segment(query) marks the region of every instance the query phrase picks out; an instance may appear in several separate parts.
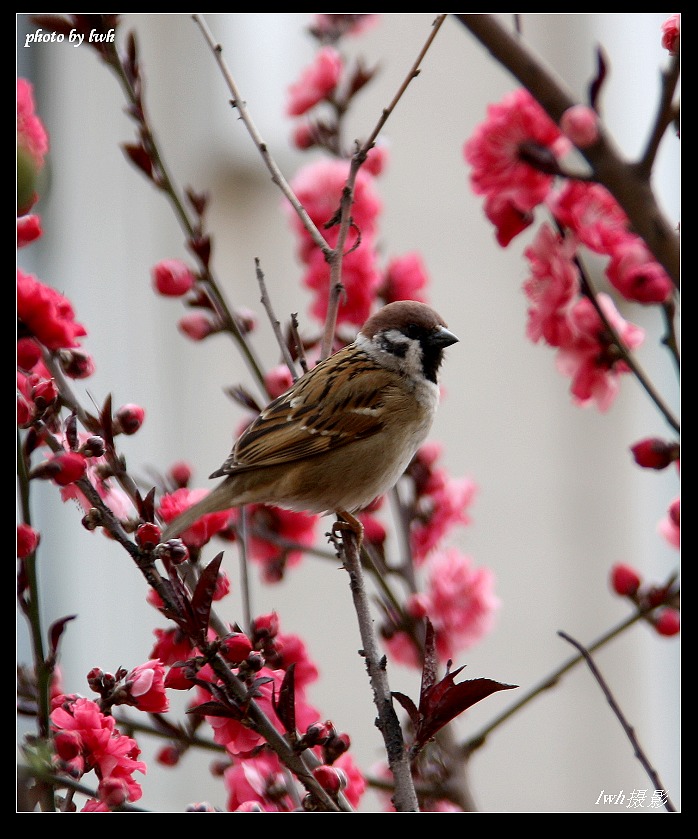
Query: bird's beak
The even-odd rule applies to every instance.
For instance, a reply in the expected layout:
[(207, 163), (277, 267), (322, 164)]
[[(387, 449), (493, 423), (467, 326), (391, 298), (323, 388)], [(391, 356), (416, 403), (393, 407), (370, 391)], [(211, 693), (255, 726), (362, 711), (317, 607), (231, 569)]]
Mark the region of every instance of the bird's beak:
[(442, 326), (436, 329), (429, 337), (429, 343), (437, 347), (446, 347), (458, 342), (459, 342), (459, 338), (454, 333)]

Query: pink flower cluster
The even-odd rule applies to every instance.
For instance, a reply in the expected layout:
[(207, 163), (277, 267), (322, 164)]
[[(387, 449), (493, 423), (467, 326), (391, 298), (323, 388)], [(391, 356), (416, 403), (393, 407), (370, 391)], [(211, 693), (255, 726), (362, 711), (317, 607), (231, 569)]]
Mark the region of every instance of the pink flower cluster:
[(434, 629), (437, 656), (443, 661), (454, 660), (459, 653), (473, 646), (491, 630), (500, 603), (494, 592), (496, 579), (489, 569), (474, 567), (472, 559), (455, 548), (443, 547), (444, 541), (455, 527), (470, 523), (469, 508), (475, 498), (476, 486), (470, 478), (452, 479), (438, 463), (442, 449), (437, 443), (427, 443), (420, 448), (405, 474), (412, 486), (409, 516), (411, 521), (410, 542), (414, 564), (421, 570), (425, 578), (424, 587), (410, 595), (406, 603), (404, 620), (391, 614), (381, 629), (386, 646), (395, 660), (409, 666), (420, 667), (422, 663), (413, 639), (413, 628), (428, 617)]
[(54, 709), (50, 716), (57, 767), (77, 779), (94, 770), (99, 780), (98, 794), (100, 809), (117, 807), (127, 802), (135, 802), (142, 796), (142, 789), (132, 776), (136, 771), (146, 774), (146, 764), (138, 760), (140, 750), (135, 740), (122, 734), (116, 729), (114, 718), (103, 713), (96, 702), (85, 698), (72, 696), (61, 696), (54, 700)]
[[(464, 155), (471, 168), (471, 182), (475, 192), (485, 197), (485, 213), (496, 227), (499, 244), (505, 246), (534, 221), (533, 210), (546, 205), (561, 233), (544, 221), (526, 252), (531, 273), (522, 286), (529, 303), (527, 334), (532, 341), (543, 341), (558, 350), (557, 367), (572, 380), (571, 390), (574, 401), (581, 406), (595, 404), (601, 411), (609, 408), (618, 392), (620, 376), (629, 370), (608, 328), (612, 326), (628, 351), (638, 347), (645, 335), (641, 329), (621, 318), (610, 295), (599, 295), (595, 306), (583, 286), (579, 263), (582, 246), (606, 258), (606, 277), (624, 299), (643, 304), (663, 304), (671, 298), (674, 288), (671, 280), (630, 226), (625, 212), (602, 185), (574, 180), (557, 181), (562, 171), (559, 164), (569, 148), (568, 140), (529, 93), (522, 89), (507, 95), (500, 103), (489, 107), (487, 117), (464, 146)], [(581, 148), (595, 141), (598, 129), (596, 115), (579, 105), (563, 114), (562, 126)]]
[[(321, 784), (338, 785), (332, 792), (342, 791), (355, 806), (365, 790), (365, 781), (348, 752), (350, 741), (347, 735), (338, 733), (330, 722), (322, 722), (320, 714), (307, 700), (306, 690), (319, 677), (317, 668), (309, 656), (305, 644), (297, 635), (281, 633), (277, 613), (271, 613), (254, 619), (249, 636), (236, 630), (221, 639), (221, 652), (238, 678), (249, 683), (256, 703), (282, 735), (286, 730), (275, 710), (282, 694), (282, 683), (292, 667), (294, 682), (294, 711), (296, 727), (305, 747), (312, 748), (326, 769), (320, 774)], [(228, 809), (232, 811), (251, 811), (280, 812), (293, 810), (297, 805), (288, 784), (288, 776), (278, 758), (265, 744), (264, 739), (247, 723), (243, 707), (237, 715), (229, 710), (216, 713), (213, 706), (219, 694), (220, 680), (209, 664), (195, 666), (199, 652), (178, 630), (156, 630), (157, 641), (152, 654), (170, 667), (164, 681), (166, 688), (195, 691), (193, 706), (201, 704), (205, 720), (212, 728), (214, 740), (226, 748), (227, 760), (222, 771), (228, 794)], [(162, 750), (159, 760), (166, 765), (175, 765), (178, 760), (178, 747), (174, 744)], [(190, 665), (196, 674), (196, 683), (188, 675)]]

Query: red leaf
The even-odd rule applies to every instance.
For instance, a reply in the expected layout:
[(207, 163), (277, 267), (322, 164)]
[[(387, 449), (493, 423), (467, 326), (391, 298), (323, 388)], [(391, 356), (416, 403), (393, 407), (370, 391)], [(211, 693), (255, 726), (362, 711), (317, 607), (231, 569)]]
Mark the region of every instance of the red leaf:
[(199, 579), (191, 601), (191, 609), (196, 631), (204, 641), (208, 630), (211, 607), (216, 588), (219, 570), (224, 552), (220, 552), (204, 569)]

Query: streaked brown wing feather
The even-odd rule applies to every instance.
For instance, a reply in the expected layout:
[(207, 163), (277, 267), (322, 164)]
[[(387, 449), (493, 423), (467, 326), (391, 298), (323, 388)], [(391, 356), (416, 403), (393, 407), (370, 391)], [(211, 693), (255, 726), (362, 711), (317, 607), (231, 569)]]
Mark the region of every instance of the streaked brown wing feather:
[[(362, 353), (357, 359), (355, 347), (347, 347), (321, 363), (300, 379), (291, 390), (270, 403), (242, 434), (225, 464), (211, 477), (267, 466), (277, 465), (320, 454), (331, 448), (335, 449), (357, 439), (369, 437), (381, 430), (384, 424), (386, 399), (390, 399), (390, 391), (395, 389), (394, 376)], [(372, 385), (366, 387), (368, 375)]]

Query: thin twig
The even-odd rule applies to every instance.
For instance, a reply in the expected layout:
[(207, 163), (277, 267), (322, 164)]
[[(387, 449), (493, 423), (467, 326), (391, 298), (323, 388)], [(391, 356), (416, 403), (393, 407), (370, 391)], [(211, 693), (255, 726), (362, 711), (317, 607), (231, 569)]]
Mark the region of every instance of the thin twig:
[[(547, 690), (553, 688), (563, 676), (583, 660), (581, 654), (569, 659), (549, 675), (523, 695), (505, 711), (499, 715), (488, 724), (477, 734), (469, 739), (461, 747), (463, 754), (467, 757), (473, 752), (483, 746), (488, 736), (503, 723), (514, 715), (523, 707)], [(634, 624), (645, 618), (662, 603), (638, 608), (634, 613), (601, 636), (588, 647), (589, 652), (594, 652), (604, 646)], [(666, 588), (666, 596), (663, 602), (668, 603), (672, 602), (677, 596), (677, 592), (670, 583)]]
[(298, 356), (299, 362), (304, 373), (308, 372), (308, 365), (304, 347), (298, 329), (298, 320), (297, 313), (292, 313), (290, 318), (291, 332)]
[(627, 721), (605, 680), (596, 666), (589, 652), (577, 641), (562, 631), (558, 631), (558, 635), (574, 646), (584, 658), (589, 668), (603, 692), (607, 701), (618, 719), (632, 746), (636, 756), (647, 773), (654, 786), (654, 790), (659, 790), (663, 792), (665, 797), (664, 805), (669, 812), (676, 812), (675, 808), (662, 784), (658, 774), (649, 761), (636, 736), (633, 728)]
[(327, 256), (332, 250), (309, 216), (291, 188), (269, 151), (266, 143), (261, 136), (247, 108), (246, 102), (243, 98), (222, 54), (223, 48), (221, 44), (217, 42), (202, 14), (193, 14), (192, 18), (201, 30), (211, 50), (232, 95), (231, 105), (236, 108), (243, 122), (272, 176), (272, 182), (279, 187), (298, 215), (317, 247)]
[(281, 331), (280, 324), (274, 313), (270, 298), (267, 291), (264, 275), (261, 269), (259, 258), (255, 258), (255, 264), (257, 280), (260, 288), (261, 296), (261, 301), (267, 313), (275, 336), (285, 362), (295, 382), (297, 375), (293, 361), (287, 344)]

